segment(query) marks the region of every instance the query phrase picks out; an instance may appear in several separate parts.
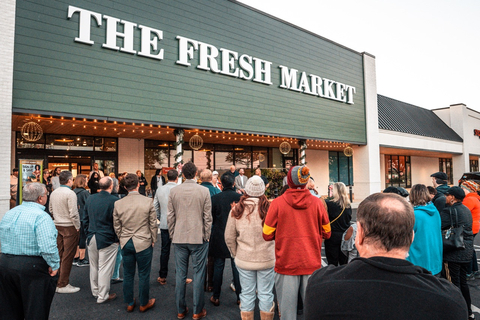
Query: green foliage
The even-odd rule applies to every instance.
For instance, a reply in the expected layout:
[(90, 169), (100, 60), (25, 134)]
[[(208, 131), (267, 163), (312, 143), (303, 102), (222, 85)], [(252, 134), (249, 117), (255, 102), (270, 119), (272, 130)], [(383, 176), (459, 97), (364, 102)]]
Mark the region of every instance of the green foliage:
[(287, 174), (283, 171), (285, 170), (273, 169), (261, 169), (261, 173), (268, 179), (269, 183), (269, 187), (266, 191), (266, 194), (267, 198), (272, 199), (279, 195), (280, 192), (283, 186), (283, 179), (286, 175)]

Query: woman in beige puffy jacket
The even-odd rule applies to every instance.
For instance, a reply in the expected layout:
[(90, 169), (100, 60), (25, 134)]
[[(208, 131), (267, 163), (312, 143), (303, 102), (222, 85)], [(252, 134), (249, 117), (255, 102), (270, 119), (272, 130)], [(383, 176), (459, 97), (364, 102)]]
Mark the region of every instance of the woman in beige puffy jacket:
[(242, 291), (240, 295), (240, 301), (241, 319), (254, 320), (255, 300), (258, 296), (259, 302), (260, 316), (262, 320), (273, 320), (275, 307), (273, 293), (275, 256), (274, 241), (265, 241), (262, 236), (263, 224), (270, 203), (264, 195), (265, 187), (263, 180), (258, 176), (254, 176), (247, 181), (245, 188), (245, 194), (231, 211), (225, 231), (225, 240), (228, 247), (238, 269)]

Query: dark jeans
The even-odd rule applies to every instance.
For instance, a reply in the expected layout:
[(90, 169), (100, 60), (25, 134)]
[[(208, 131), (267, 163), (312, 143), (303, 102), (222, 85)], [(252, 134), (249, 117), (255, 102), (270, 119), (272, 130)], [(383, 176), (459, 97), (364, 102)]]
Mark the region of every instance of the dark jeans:
[(51, 305), (55, 292), (58, 276), (51, 277), (48, 272), (48, 265), (42, 257), (28, 256), (20, 256), (4, 254), (0, 254), (0, 319), (48, 319)]
[(193, 313), (196, 314), (200, 313), (204, 307), (204, 285), (206, 273), (206, 268), (208, 249), (208, 242), (204, 242), (203, 244), (178, 244), (174, 243), (175, 253), (176, 279), (175, 295), (178, 313), (184, 313), (187, 307), (185, 298), (186, 286), (186, 281), (189, 261), (189, 257), (192, 257), (193, 268), (194, 272), (193, 277)]
[(341, 248), (341, 244), (343, 232), (336, 232), (332, 231), (330, 238), (324, 241), (325, 249), (325, 254), (327, 259), (328, 265), (333, 265), (337, 266), (346, 264), (348, 262), (348, 258), (342, 253)]
[(168, 264), (170, 255), (171, 241), (169, 234), (169, 230), (167, 229), (161, 229), (161, 242), (162, 248), (161, 246), (160, 262), (160, 266), (159, 277), (164, 278), (166, 278), (168, 273)]
[(469, 315), (472, 314), (471, 303), (471, 299), (466, 277), (467, 271), (467, 267), (469, 263), (463, 263), (445, 262), (445, 267), (447, 278), (450, 281), (461, 290), (461, 292), (467, 304), (468, 310)]
[[(467, 274), (471, 274), (478, 271), (478, 266), (477, 257), (475, 249), (474, 248), (473, 253), (472, 260), (470, 264), (468, 265), (467, 270)], [(474, 234), (473, 237), (473, 242), (475, 238), (475, 236), (478, 234)]]
[(60, 288), (64, 287), (69, 284), (69, 277), (71, 270), (73, 261), (79, 241), (79, 232), (73, 226), (67, 227), (55, 226), (58, 232), (57, 239), (57, 246), (59, 254), (60, 260), (60, 267), (58, 272), (59, 276), (57, 286)]
[(127, 304), (132, 305), (134, 301), (134, 279), (136, 267), (138, 266), (139, 292), (140, 305), (143, 306), (147, 304), (149, 300), (150, 279), (150, 275), (153, 251), (153, 247), (150, 247), (140, 252), (136, 252), (132, 239), (130, 239), (125, 245), (122, 250), (124, 274), (123, 290), (124, 296), (124, 300)]
[[(215, 258), (214, 261), (213, 287), (213, 296), (215, 299), (219, 299), (221, 292), (221, 288), (223, 281), (223, 273), (225, 265), (225, 258)], [(233, 259), (229, 259), (231, 260), (231, 265), (234, 283), (236, 291), (235, 292), (237, 296), (237, 300), (239, 300), (239, 296), (241, 292), (241, 287), (239, 278), (239, 274)]]

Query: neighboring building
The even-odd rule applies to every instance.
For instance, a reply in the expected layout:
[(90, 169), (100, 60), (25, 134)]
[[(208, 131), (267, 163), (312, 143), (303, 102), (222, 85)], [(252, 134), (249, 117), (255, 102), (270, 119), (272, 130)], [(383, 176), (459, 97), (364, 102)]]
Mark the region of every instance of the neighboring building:
[[(20, 159), (41, 159), (45, 168), (61, 167), (76, 173), (89, 173), (95, 161), (105, 173), (142, 170), (148, 181), (158, 167), (173, 167), (181, 159), (174, 156), (183, 150), (183, 161), (193, 160), (199, 169), (208, 168), (222, 173), (232, 164), (245, 168), (284, 168), (286, 163), (307, 161), (320, 193), (326, 195), (329, 183), (340, 180), (354, 187), (355, 202), (387, 185), (386, 156), (408, 156), (412, 179), (429, 183), (428, 176), (439, 169), (439, 161), (452, 168), (453, 179), (458, 179), (458, 172), (469, 171), (468, 160), (477, 161), (480, 152), (459, 121), (471, 119), (472, 127), (480, 129), (474, 120), (477, 113), (462, 106), (430, 111), (408, 105), (411, 109), (435, 119), (448, 136), (430, 136), (389, 126), (395, 122), (395, 114), (384, 116), (384, 101), (388, 109), (406, 110), (406, 104), (376, 94), (375, 56), (360, 53), (240, 3), (228, 0), (194, 1), (147, 0), (141, 3), (126, 0), (89, 2), (82, 0), (47, 0), (40, 3), (6, 0), (0, 13), (1, 71), (0, 108), (3, 146), (0, 161), (0, 218), (7, 209), (9, 201), (8, 175)], [(38, 141), (28, 142), (20, 131), (26, 122), (36, 122), (44, 132)], [(291, 150), (282, 155), (279, 149), (282, 142), (289, 142)], [(353, 148), (353, 157), (344, 156), (345, 147)], [(464, 157), (462, 138), (469, 144)], [(403, 122), (413, 120), (405, 115), (397, 118)], [(458, 120), (454, 110), (462, 110), (462, 118)], [(183, 140), (182, 149), (177, 148), (175, 141)], [(384, 128), (380, 122), (386, 117), (389, 121)], [(197, 151), (191, 147), (199, 144), (204, 143)]]

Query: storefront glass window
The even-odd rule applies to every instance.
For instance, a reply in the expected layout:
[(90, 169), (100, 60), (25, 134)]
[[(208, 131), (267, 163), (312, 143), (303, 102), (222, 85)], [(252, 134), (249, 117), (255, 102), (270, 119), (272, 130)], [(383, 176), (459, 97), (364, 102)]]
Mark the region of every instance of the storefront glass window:
[(353, 185), (353, 172), (352, 157), (347, 157), (343, 152), (329, 151), (329, 183), (342, 182), (348, 186)]
[(197, 167), (199, 171), (203, 169), (209, 169), (213, 171), (213, 145), (210, 145), (204, 144), (201, 149), (193, 151), (193, 156), (194, 162)]
[(479, 170), (479, 161), (477, 160), (470, 160), (470, 172), (478, 172)]
[(452, 159), (442, 158), (440, 158), (439, 161), (439, 171), (444, 172), (447, 174), (448, 178), (448, 184), (453, 184), (453, 172)]
[(246, 169), (250, 169), (252, 165), (252, 156), (251, 147), (247, 147), (237, 146), (239, 147), (235, 147), (235, 163), (234, 163), (237, 168), (237, 169), (242, 168)]
[[(183, 163), (186, 163), (192, 161), (193, 155), (193, 150), (185, 150), (184, 148), (182, 157)], [(170, 167), (173, 167), (175, 163), (175, 158), (176, 150), (177, 149), (174, 148), (170, 149)]]
[(45, 145), (45, 137), (44, 135), (38, 140), (34, 142), (30, 142), (22, 138), (21, 133), (17, 132), (16, 136), (16, 140), (17, 148), (22, 149), (44, 149)]
[(117, 152), (117, 140), (112, 138), (95, 138), (95, 151)]
[(92, 151), (93, 147), (94, 137), (75, 136), (53, 135), (46, 135), (46, 149), (52, 150), (81, 151)]
[(386, 187), (390, 186), (394, 186), (406, 188), (411, 188), (411, 165), (409, 156), (389, 155), (385, 155), (385, 169), (386, 177), (385, 179)]
[[(254, 148), (253, 155), (253, 169), (260, 167), (261, 168), (268, 168), (269, 159), (268, 158), (268, 149), (266, 148)], [(281, 166), (280, 164), (279, 169)]]
[(164, 167), (168, 167), (168, 144), (166, 148), (146, 148), (145, 151), (145, 170), (149, 169), (150, 170), (160, 169), (160, 168)]

